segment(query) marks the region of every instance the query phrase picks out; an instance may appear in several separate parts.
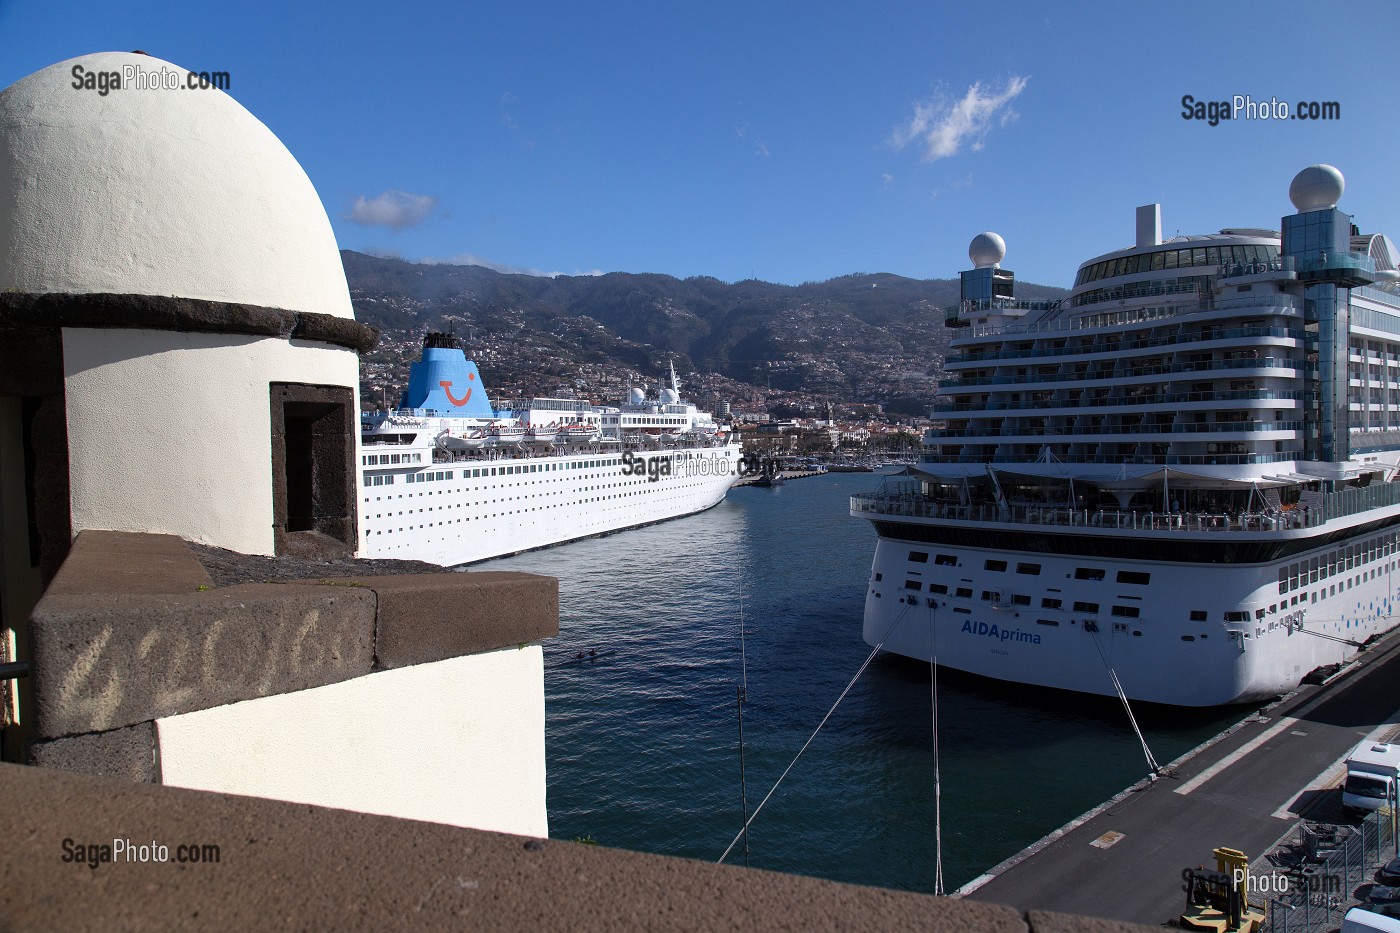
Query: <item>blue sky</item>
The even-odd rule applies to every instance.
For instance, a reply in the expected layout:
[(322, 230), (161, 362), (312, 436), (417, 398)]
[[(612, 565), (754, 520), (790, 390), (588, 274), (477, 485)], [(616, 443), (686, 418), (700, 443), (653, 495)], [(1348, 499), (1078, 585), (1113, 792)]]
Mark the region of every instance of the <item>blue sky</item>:
[[(967, 267), (966, 244), (981, 229), (999, 231), (1008, 241), (1006, 265), (1022, 280), (1068, 286), (1079, 261), (1132, 243), (1135, 206), (1162, 202), (1164, 234), (1210, 232), (1225, 226), (1277, 226), (1294, 173), (1315, 161), (1335, 164), (1348, 179), (1341, 206), (1363, 227), (1400, 239), (1400, 124), (1396, 120), (1398, 6), (1388, 0), (1360, 0), (1342, 6), (1288, 2), (1252, 7), (1186, 2), (1165, 4), (705, 2), (379, 3), (95, 4), (0, 0), (0, 87), (52, 63), (92, 51), (141, 49), (189, 69), (230, 71), (232, 95), (278, 135), (310, 174), (344, 248), (564, 274), (625, 270), (799, 283), (854, 272), (890, 272), (918, 278), (948, 277)], [(1340, 122), (1195, 122), (1181, 117), (1183, 94), (1210, 101), (1233, 97), (1340, 102)]]

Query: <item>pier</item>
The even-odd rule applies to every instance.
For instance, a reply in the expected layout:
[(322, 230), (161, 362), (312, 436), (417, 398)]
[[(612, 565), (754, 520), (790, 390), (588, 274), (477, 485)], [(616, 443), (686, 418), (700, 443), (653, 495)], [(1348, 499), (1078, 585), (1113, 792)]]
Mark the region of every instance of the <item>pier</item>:
[[(1400, 722), (1400, 634), (1393, 634), (1322, 686), (1304, 686), (1165, 767), (1166, 776), (1141, 781), (963, 886), (955, 896), (1013, 905), (1023, 910), (1070, 911), (1128, 922), (1158, 925), (1180, 915), (1185, 904), (1181, 878), (1182, 869), (1210, 863), (1212, 850), (1221, 845), (1246, 852), (1255, 873), (1275, 872), (1265, 856), (1294, 831), (1302, 819), (1341, 821), (1338, 766), (1361, 739), (1386, 737)], [(1339, 892), (1344, 900), (1352, 895), (1354, 890)]]

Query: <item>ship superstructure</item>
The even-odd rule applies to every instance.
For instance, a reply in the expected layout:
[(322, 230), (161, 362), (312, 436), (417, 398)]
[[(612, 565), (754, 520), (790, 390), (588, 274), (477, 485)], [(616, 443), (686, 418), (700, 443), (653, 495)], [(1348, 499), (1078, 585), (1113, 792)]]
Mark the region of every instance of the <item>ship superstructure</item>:
[[(362, 425), (360, 512), (361, 556), (415, 559), (453, 566), (695, 513), (719, 503), (740, 472), (740, 447), (731, 441), (729, 428), (681, 398), (673, 367), (668, 388), (659, 388), (656, 400), (635, 388), (620, 407), (601, 407), (573, 398), (534, 398), (493, 407), (475, 363), (466, 357), (459, 341), (450, 335), (429, 334), (398, 409), (365, 414)], [(621, 414), (647, 418), (646, 430), (628, 431)]]
[(1362, 233), (1336, 205), (1343, 188), (1341, 173), (1327, 165), (1300, 172), (1289, 191), (1297, 212), (1282, 219), (1281, 231), (1245, 227), (1162, 240), (1158, 205), (1138, 208), (1136, 244), (1082, 263), (1069, 296), (1055, 302), (1018, 302), (999, 236), (979, 234), (969, 252), (975, 268), (962, 274), (962, 302), (945, 313), (955, 337), (922, 462), (851, 504), (852, 514), (872, 521), (879, 536), (865, 609), (864, 638), (889, 650), (994, 678), (1111, 695), (1116, 677), (1131, 698), (1181, 705), (1212, 705), (1256, 699), (1288, 691), (1313, 670), (1339, 663), (1393, 624), (1397, 533), (1400, 524), (1400, 309), (1396, 248), (1384, 235)]

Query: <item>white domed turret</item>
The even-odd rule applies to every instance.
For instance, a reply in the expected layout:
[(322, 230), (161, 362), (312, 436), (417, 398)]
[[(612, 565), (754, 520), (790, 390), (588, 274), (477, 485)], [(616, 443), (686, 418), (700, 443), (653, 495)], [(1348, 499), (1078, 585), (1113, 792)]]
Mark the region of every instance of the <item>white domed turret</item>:
[[(187, 70), (142, 53), (101, 52), (50, 65), (0, 90), (0, 322), (48, 333), (61, 349), (61, 367), (38, 375), (16, 395), (31, 395), (60, 378), (67, 490), (51, 511), (66, 533), (92, 529), (165, 533), (245, 553), (270, 555), (303, 546), (353, 554), (357, 546), (358, 354), (373, 344), (373, 330), (355, 322), (339, 251), (325, 210), (305, 171), (271, 131), (224, 91), (189, 87)], [(287, 441), (316, 433), (317, 445)]]
[[(32, 293), (173, 295), (354, 318), (335, 237), (316, 191), (295, 158), (268, 128), (223, 90), (185, 88), (186, 69), (144, 54), (109, 52), (86, 55), (44, 68), (0, 91), (0, 288)], [(106, 76), (126, 70), (149, 75), (165, 72), (179, 80), (176, 88), (125, 87), (105, 93), (74, 87), (75, 74)]]
[(991, 231), (978, 234), (972, 241), (969, 248), (969, 257), (976, 268), (997, 268), (1007, 252), (1005, 242), (1001, 236)]
[(1342, 173), (1335, 167), (1325, 164), (1314, 164), (1299, 172), (1290, 185), (1289, 197), (1298, 212), (1307, 212), (1335, 208), (1345, 188), (1345, 182)]
[(642, 388), (636, 387), (631, 387), (628, 393), (628, 403), (632, 405), (640, 405), (645, 403), (645, 392)]
[(660, 403), (666, 405), (678, 403), (679, 398), (679, 394), (675, 389), (669, 388), (663, 388), (660, 393)]

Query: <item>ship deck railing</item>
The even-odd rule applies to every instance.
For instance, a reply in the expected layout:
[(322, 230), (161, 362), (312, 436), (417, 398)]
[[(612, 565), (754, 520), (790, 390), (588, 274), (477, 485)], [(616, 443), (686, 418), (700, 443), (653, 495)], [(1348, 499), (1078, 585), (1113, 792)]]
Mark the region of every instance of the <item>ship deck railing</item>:
[(1383, 507), (1400, 505), (1400, 483), (1382, 483), (1309, 496), (1307, 502), (1289, 507), (1259, 511), (1176, 511), (1083, 509), (1051, 505), (1001, 504), (989, 501), (966, 503), (956, 500), (929, 497), (914, 493), (870, 494), (851, 496), (851, 512), (877, 516), (921, 518), (960, 521), (1119, 530), (1178, 532), (1283, 532), (1318, 527), (1328, 521)]
[(593, 437), (588, 439), (558, 441), (548, 445), (513, 442), (506, 446), (488, 446), (467, 450), (433, 448), (434, 463), (489, 463), (505, 461), (522, 461), (561, 456), (578, 456), (586, 454), (615, 454), (627, 451), (662, 453), (683, 449), (692, 450), (697, 448), (720, 449), (728, 444), (715, 438), (688, 440), (670, 444), (658, 441), (636, 441)]

